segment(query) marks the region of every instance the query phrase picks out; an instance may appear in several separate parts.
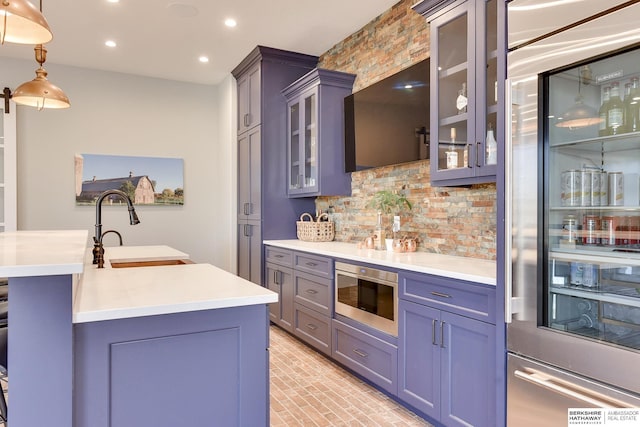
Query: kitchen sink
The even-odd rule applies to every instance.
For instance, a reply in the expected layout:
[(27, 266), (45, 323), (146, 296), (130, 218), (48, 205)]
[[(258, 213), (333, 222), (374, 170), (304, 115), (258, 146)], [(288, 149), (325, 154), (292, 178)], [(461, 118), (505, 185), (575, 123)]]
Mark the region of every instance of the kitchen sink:
[(170, 260), (156, 260), (134, 261), (110, 261), (111, 268), (125, 268), (140, 267), (159, 266), (178, 265), (193, 264), (194, 262), (190, 260), (186, 259), (174, 259)]

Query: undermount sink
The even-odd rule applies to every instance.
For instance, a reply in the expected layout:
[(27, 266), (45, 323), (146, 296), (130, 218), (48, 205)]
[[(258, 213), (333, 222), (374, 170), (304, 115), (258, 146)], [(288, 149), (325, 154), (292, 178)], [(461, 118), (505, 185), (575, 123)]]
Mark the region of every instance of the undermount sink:
[(134, 261), (110, 261), (111, 268), (123, 268), (140, 267), (161, 266), (178, 265), (193, 264), (194, 262), (190, 260), (186, 259), (174, 259), (170, 260), (156, 260)]

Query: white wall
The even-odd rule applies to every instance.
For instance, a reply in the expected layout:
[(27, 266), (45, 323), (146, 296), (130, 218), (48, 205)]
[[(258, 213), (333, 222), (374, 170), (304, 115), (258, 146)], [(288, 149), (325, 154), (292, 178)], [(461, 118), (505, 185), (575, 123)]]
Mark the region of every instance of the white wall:
[[(125, 245), (143, 245), (166, 244), (188, 253), (195, 262), (208, 262), (231, 271), (235, 271), (235, 190), (235, 141), (232, 111), (235, 95), (233, 77), (229, 77), (218, 86), (201, 85), (65, 66), (46, 63), (45, 67), (49, 73), (49, 80), (63, 89), (71, 101), (71, 109), (38, 111), (32, 108), (19, 106), (17, 114), (18, 169), (18, 230), (54, 229), (88, 229), (92, 237), (95, 221), (95, 207), (76, 207), (74, 188), (74, 154), (80, 153), (183, 158), (184, 162), (185, 205), (180, 207), (138, 206), (137, 211), (142, 224), (129, 226), (126, 208), (104, 206), (102, 218), (103, 230), (116, 229), (122, 233)], [(17, 85), (34, 77), (36, 62), (0, 58), (1, 86), (15, 89)]]

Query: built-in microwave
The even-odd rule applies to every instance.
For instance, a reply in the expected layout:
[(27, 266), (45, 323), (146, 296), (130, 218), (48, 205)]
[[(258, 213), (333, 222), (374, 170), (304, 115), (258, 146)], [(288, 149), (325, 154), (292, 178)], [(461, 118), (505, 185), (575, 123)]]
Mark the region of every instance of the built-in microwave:
[(335, 262), (335, 313), (347, 317), (397, 337), (398, 325), (398, 274), (393, 272), (367, 267), (339, 262)]

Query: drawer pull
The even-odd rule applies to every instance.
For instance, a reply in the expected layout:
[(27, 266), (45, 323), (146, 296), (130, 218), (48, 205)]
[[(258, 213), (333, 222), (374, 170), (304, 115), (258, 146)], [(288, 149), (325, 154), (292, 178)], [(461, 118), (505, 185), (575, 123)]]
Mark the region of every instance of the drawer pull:
[(276, 258), (284, 258), (284, 255), (280, 254), (276, 254), (275, 257)]
[(354, 349), (353, 352), (359, 356), (363, 358), (369, 357), (367, 353), (363, 351), (358, 349)]
[(314, 262), (306, 262), (306, 265), (310, 267), (316, 267), (318, 264)]
[(308, 324), (305, 326), (309, 329), (313, 331), (315, 331), (317, 328), (317, 326), (313, 324), (308, 323)]
[(451, 298), (451, 296), (447, 294), (441, 293), (436, 291), (432, 291), (431, 294), (435, 296), (446, 298)]
[(319, 292), (313, 289), (308, 289), (304, 291), (309, 294), (316, 294)]

